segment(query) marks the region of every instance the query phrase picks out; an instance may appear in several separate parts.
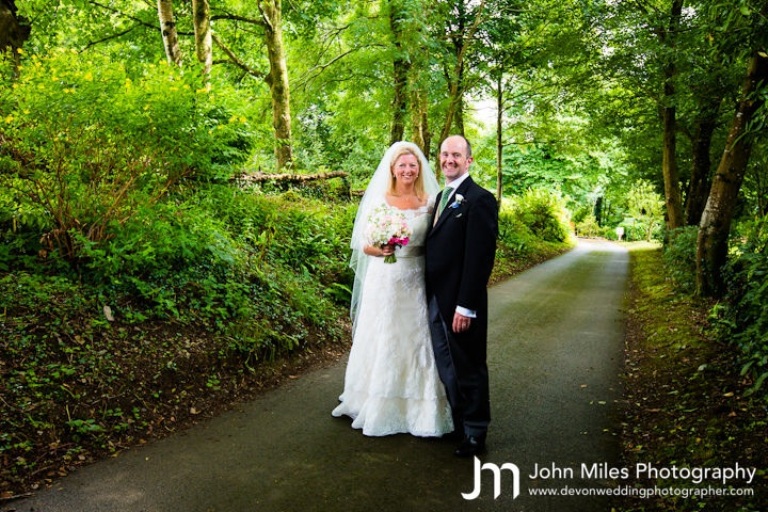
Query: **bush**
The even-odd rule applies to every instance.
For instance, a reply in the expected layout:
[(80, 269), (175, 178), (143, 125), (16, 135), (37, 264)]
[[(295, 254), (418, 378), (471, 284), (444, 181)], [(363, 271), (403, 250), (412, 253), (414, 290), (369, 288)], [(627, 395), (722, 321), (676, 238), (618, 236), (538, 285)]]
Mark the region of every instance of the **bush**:
[[(320, 313), (331, 306), (316, 300), (339, 300), (337, 284), (352, 281), (347, 272), (349, 226), (354, 213), (351, 205), (328, 205), (290, 193), (277, 196), (266, 196), (224, 185), (211, 185), (139, 210), (110, 241), (100, 244), (82, 240), (80, 279), (95, 286), (102, 282), (102, 293), (114, 302), (124, 302), (121, 312), (142, 322), (147, 315), (221, 329), (260, 317), (269, 310), (270, 318), (280, 302), (290, 306), (307, 322), (317, 324), (331, 317)], [(242, 325), (235, 328), (242, 335)]]
[(513, 215), (516, 221), (526, 226), (536, 237), (548, 242), (563, 242), (567, 240), (569, 232), (565, 218), (565, 208), (561, 197), (548, 191), (537, 189), (529, 189), (524, 195), (516, 200), (513, 211)]
[(499, 213), (499, 234), (498, 245), (504, 252), (504, 257), (511, 258), (517, 258), (524, 257), (532, 251), (537, 241), (535, 237), (527, 226), (521, 222), (513, 209), (504, 205)]
[[(266, 346), (272, 352), (295, 349), (298, 340), (306, 339), (310, 328), (336, 331), (337, 321), (348, 305), (352, 275), (348, 266), (350, 233), (355, 211), (353, 203), (325, 203), (292, 193), (269, 196), (226, 185), (211, 184), (141, 206), (115, 230), (108, 240), (94, 241), (77, 232), (71, 237), (78, 248), (78, 259), (71, 263), (51, 253), (45, 261), (48, 271), (88, 288), (101, 304), (108, 304), (119, 321), (126, 324), (140, 324), (150, 321), (167, 321), (225, 335), (231, 339), (234, 350), (258, 353)], [(18, 268), (11, 252), (6, 250), (0, 260)], [(5, 237), (12, 244), (25, 238), (9, 231)], [(44, 270), (39, 263), (28, 267)]]
[(52, 464), (114, 450), (159, 431), (170, 430), (198, 407), (216, 408), (235, 397), (249, 382), (277, 369), (267, 364), (279, 356), (318, 353), (328, 342), (342, 340), (348, 303), (342, 292), (352, 280), (348, 274), (349, 242), (354, 204), (326, 204), (294, 194), (267, 196), (217, 183), (142, 206), (105, 242), (77, 238), (82, 250), (76, 263), (58, 261), (60, 273), (11, 271), (0, 275), (0, 359), (5, 386), (0, 386), (0, 403), (13, 404), (0, 417), (0, 479), (14, 483), (39, 472), (38, 464)]
[(668, 240), (663, 252), (663, 260), (669, 276), (680, 291), (690, 294), (696, 292), (696, 258), (697, 240), (699, 228), (695, 226), (688, 226), (674, 230), (669, 233)]
[(19, 78), (11, 83), (0, 83), (0, 101), (4, 114), (0, 134), (0, 219), (12, 219), (14, 230), (38, 231), (39, 250), (59, 253), (68, 260), (76, 260), (81, 248), (80, 241), (107, 242), (144, 205), (152, 204), (186, 180), (207, 181), (229, 176), (233, 165), (247, 158), (252, 139), (246, 118), (229, 114), (227, 95), (221, 94), (214, 99), (195, 73), (186, 73), (167, 65), (150, 65), (134, 74), (123, 65), (93, 54), (88, 61), (76, 53), (58, 51), (42, 59), (33, 56), (21, 68)]
[(561, 253), (570, 247), (569, 242), (550, 242), (538, 238), (527, 225), (523, 224), (516, 212), (516, 206), (505, 200), (499, 213), (499, 234), (496, 260), (491, 279), (492, 283), (524, 270), (537, 263), (553, 257)]
[(762, 391), (767, 400), (768, 395), (764, 387), (768, 374), (768, 295), (768, 218), (763, 218), (742, 225), (743, 242), (728, 261), (725, 271), (726, 282), (728, 291), (725, 302), (714, 309), (713, 316), (716, 320), (720, 337), (735, 344), (741, 350), (743, 363), (742, 374), (753, 379), (752, 392)]
[(600, 228), (594, 215), (590, 214), (576, 224), (576, 234), (581, 237), (592, 238), (598, 237), (602, 232), (601, 228)]
[(624, 219), (624, 222), (622, 224), (625, 228), (625, 239), (628, 241), (641, 241), (646, 240), (646, 231), (643, 226), (632, 220)]

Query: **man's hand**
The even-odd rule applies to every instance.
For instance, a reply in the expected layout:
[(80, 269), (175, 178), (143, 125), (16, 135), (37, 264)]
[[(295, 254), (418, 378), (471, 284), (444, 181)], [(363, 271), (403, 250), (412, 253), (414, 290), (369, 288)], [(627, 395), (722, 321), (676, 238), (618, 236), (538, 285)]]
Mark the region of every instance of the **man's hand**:
[(470, 327), (472, 318), (463, 315), (455, 311), (454, 315), (452, 328), (454, 333), (459, 333), (467, 331)]

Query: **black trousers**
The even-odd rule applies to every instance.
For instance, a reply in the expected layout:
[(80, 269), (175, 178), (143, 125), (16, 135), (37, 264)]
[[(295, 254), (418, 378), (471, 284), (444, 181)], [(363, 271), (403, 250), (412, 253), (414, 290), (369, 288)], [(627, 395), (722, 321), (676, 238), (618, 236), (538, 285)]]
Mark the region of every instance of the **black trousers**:
[(451, 331), (452, 318), (448, 324), (440, 313), (436, 300), (433, 296), (428, 299), (430, 328), (437, 369), (446, 390), (447, 397), (452, 409), (455, 429), (467, 435), (485, 437), (490, 421), (490, 408), (488, 370), (483, 351), (483, 358), (464, 348), (461, 340)]

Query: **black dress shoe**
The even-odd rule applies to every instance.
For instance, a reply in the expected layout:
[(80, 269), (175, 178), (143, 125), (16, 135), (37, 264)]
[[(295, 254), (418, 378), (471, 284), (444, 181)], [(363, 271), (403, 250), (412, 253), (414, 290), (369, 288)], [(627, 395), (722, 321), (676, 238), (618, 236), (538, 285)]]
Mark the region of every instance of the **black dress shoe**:
[(460, 446), (455, 450), (454, 455), (458, 457), (465, 458), (479, 455), (485, 453), (485, 438), (478, 436), (466, 436)]
[(441, 439), (452, 442), (461, 442), (464, 438), (464, 434), (459, 431), (455, 430), (445, 434), (441, 436)]

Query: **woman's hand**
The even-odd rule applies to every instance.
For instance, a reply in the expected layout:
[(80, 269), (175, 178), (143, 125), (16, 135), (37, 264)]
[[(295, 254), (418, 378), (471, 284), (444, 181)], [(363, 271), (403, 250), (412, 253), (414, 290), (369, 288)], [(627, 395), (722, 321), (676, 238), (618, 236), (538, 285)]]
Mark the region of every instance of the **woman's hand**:
[(363, 252), (369, 256), (380, 257), (385, 257), (394, 254), (395, 250), (395, 246), (393, 245), (376, 246), (366, 245)]

